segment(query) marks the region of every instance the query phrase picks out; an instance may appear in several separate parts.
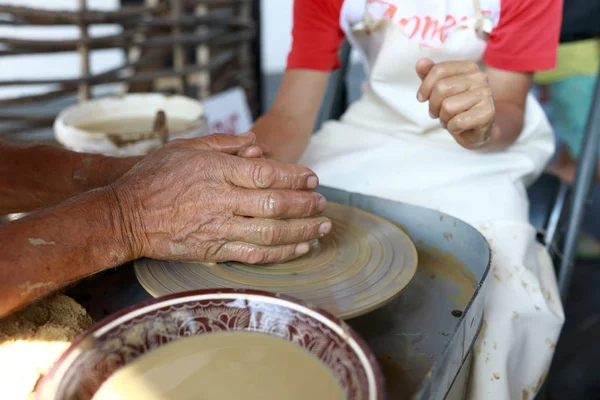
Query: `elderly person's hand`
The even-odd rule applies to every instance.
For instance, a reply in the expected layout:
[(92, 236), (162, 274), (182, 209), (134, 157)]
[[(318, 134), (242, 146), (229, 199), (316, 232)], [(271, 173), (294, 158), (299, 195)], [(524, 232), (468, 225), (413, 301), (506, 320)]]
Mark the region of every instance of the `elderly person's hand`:
[(420, 59), (415, 66), (422, 83), (417, 93), (417, 99), (421, 102), (429, 101), (429, 111), (432, 118), (439, 118), (442, 126), (452, 134), (457, 143), (468, 149), (478, 149), (489, 140), (496, 128), (494, 121), (496, 116), (494, 102), (486, 73), (480, 71), (479, 67), (474, 61), (454, 61), (435, 63), (429, 59)]
[(312, 171), (301, 166), (281, 164), (260, 158), (242, 158), (235, 155), (241, 152), (247, 157), (259, 157), (260, 149), (248, 145), (247, 138), (224, 135), (216, 135), (205, 138), (173, 141), (142, 160), (111, 187), (114, 193), (114, 208), (119, 210), (126, 229), (123, 236), (134, 257), (149, 257), (159, 259), (199, 261), (238, 261), (256, 264), (282, 261), (298, 257), (309, 251), (309, 242), (329, 232), (332, 223), (326, 218), (318, 216), (324, 209), (326, 204), (324, 197), (311, 191), (317, 187), (319, 181)]
[[(19, 143), (8, 143), (0, 140), (0, 215), (29, 212), (55, 205), (79, 194), (112, 184), (144, 157), (110, 157), (98, 154), (77, 153), (55, 146)], [(201, 140), (206, 149), (228, 152), (242, 157), (255, 158), (263, 156), (263, 150), (257, 146), (254, 134), (250, 133), (238, 136), (233, 142), (226, 140), (214, 140), (208, 137)]]
[[(88, 186), (87, 190), (108, 185), (116, 181), (128, 171), (131, 167), (144, 158), (143, 156), (125, 157), (111, 157), (93, 154), (95, 155), (89, 155), (89, 171), (85, 171), (90, 177), (87, 181)], [(202, 146), (207, 150), (214, 150), (249, 158), (259, 158), (263, 156), (263, 149), (257, 145), (255, 136), (251, 131), (234, 137), (238, 139), (229, 140), (223, 135), (218, 135), (219, 139), (214, 139), (212, 135), (199, 139), (198, 146)]]

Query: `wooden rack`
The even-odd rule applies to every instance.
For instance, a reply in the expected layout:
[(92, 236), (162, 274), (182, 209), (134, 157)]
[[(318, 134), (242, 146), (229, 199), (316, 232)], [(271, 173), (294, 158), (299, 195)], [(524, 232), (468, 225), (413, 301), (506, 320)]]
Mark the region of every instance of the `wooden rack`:
[[(0, 128), (0, 135), (12, 134), (52, 126), (56, 114), (42, 115), (35, 108), (47, 101), (75, 95), (79, 101), (89, 99), (93, 85), (121, 82), (126, 92), (156, 92), (177, 93), (200, 99), (236, 86), (242, 86), (246, 91), (249, 103), (254, 114), (260, 109), (255, 54), (256, 24), (252, 0), (145, 0), (141, 6), (126, 6), (114, 11), (89, 10), (85, 0), (79, 0), (79, 11), (53, 11), (6, 5), (0, 5), (0, 25), (22, 26), (27, 25), (73, 25), (79, 27), (79, 38), (72, 40), (35, 40), (0, 37), (0, 63), (2, 56), (67, 52), (77, 52), (81, 60), (81, 71), (78, 77), (67, 79), (3, 80), (0, 75), (0, 86), (52, 84), (58, 88), (47, 93), (0, 99), (2, 108), (27, 105), (27, 112), (8, 112), (0, 110), (0, 122), (10, 122), (10, 128)], [(100, 49), (122, 49), (127, 55), (125, 64), (99, 74), (90, 73), (89, 57), (91, 51)], [(88, 33), (89, 26), (102, 24), (118, 25), (123, 28), (120, 34), (91, 38)]]

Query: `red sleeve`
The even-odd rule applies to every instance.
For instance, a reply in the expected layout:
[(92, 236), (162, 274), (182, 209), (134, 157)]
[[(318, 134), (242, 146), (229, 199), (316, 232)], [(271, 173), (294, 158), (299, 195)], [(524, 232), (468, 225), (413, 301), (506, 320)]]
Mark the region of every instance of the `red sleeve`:
[(522, 72), (531, 72), (554, 69), (556, 62), (556, 57), (559, 40), (562, 15), (563, 0), (501, 0), (500, 20), (489, 36), (484, 58), (485, 63), (491, 67), (506, 70)]
[(334, 70), (340, 66), (339, 55), (339, 50), (344, 37), (344, 33), (340, 26), (340, 18), (341, 8), (344, 0), (295, 0), (293, 12), (292, 48), (288, 58), (287, 69), (308, 69), (326, 71)]

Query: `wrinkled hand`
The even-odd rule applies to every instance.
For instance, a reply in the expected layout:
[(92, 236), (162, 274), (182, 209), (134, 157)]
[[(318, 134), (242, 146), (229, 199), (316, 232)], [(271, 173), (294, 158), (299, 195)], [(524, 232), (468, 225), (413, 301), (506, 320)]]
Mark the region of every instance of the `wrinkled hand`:
[(246, 155), (250, 150), (246, 138), (226, 135), (216, 135), (205, 138), (173, 141), (145, 158), (112, 186), (126, 226), (125, 238), (134, 257), (149, 257), (159, 259), (220, 262), (237, 261), (258, 264), (283, 261), (301, 256), (309, 251), (309, 242), (329, 232), (332, 223), (326, 218), (317, 216), (325, 209), (326, 201), (322, 195), (309, 191), (318, 186), (318, 179), (312, 171), (301, 166), (281, 164), (260, 158), (243, 158), (235, 156), (241, 152)]
[(422, 102), (428, 101), (431, 118), (439, 118), (443, 127), (449, 131), (460, 145), (468, 149), (477, 149), (486, 143), (493, 133), (495, 114), (494, 104), (491, 90), (488, 84), (487, 75), (481, 71), (476, 63), (471, 61), (457, 61), (443, 62), (436, 64), (431, 59), (420, 59), (415, 66), (422, 83), (417, 94), (418, 100)]
[[(91, 177), (85, 190), (90, 190), (112, 184), (130, 170), (133, 166), (144, 158), (143, 156), (123, 157), (113, 157), (97, 155), (93, 155), (92, 162), (89, 163), (90, 170), (87, 174)], [(255, 136), (252, 132), (248, 132), (238, 136), (239, 140), (232, 142), (220, 140), (214, 140), (207, 138), (197, 145), (207, 150), (216, 150), (248, 158), (259, 158), (263, 156), (263, 149), (257, 145)], [(228, 150), (227, 146), (233, 146), (232, 150)]]

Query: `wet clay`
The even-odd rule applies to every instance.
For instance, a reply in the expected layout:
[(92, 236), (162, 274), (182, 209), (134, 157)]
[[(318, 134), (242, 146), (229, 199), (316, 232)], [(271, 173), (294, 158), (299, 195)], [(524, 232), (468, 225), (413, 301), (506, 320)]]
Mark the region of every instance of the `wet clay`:
[(453, 284), (456, 289), (451, 297), (455, 306), (463, 310), (467, 306), (473, 295), (477, 286), (477, 280), (474, 274), (460, 261), (451, 253), (444, 253), (435, 247), (429, 246), (417, 247), (418, 257), (418, 272), (427, 276), (433, 279), (437, 279), (441, 278)]
[(60, 294), (42, 299), (19, 311), (0, 320), (0, 346), (19, 340), (30, 341), (70, 341), (91, 326), (92, 321), (85, 309), (69, 297)]
[[(154, 119), (145, 117), (137, 117), (135, 118), (126, 118), (98, 121), (77, 125), (76, 128), (88, 132), (93, 133), (106, 134), (107, 138), (118, 147), (122, 147), (143, 140), (150, 139), (156, 137), (156, 122)], [(188, 128), (192, 125), (193, 121), (179, 118), (168, 118), (166, 121), (166, 129), (161, 129), (163, 132), (162, 142), (166, 141), (165, 135), (169, 132), (181, 132)]]
[[(155, 121), (153, 118), (141, 117), (135, 118), (125, 118), (97, 121), (77, 125), (76, 128), (92, 133), (102, 133), (118, 135), (125, 137), (142, 133), (153, 133)], [(169, 117), (166, 121), (167, 128), (169, 132), (181, 131), (189, 127), (194, 122), (187, 119), (175, 118)]]
[(20, 311), (0, 320), (0, 387), (2, 387), (2, 399), (21, 400), (33, 398), (35, 386), (41, 376), (45, 374), (53, 364), (68, 347), (73, 339), (91, 326), (92, 320), (81, 306), (68, 297), (61, 295), (46, 297)]
[(302, 257), (288, 262), (256, 266), (233, 262), (219, 264), (171, 262), (148, 260), (140, 260), (135, 263), (136, 274), (143, 287), (155, 296), (195, 289), (225, 287), (265, 290), (295, 297), (327, 310), (339, 318), (348, 319), (367, 313), (394, 299), (413, 277), (417, 269), (417, 252), (409, 237), (396, 225), (379, 216), (360, 209), (329, 202), (324, 213), (332, 222), (332, 231), (314, 244), (309, 253)]
[(313, 355), (297, 345), (280, 338), (262, 333), (237, 331), (204, 334), (179, 340), (152, 351), (120, 369), (103, 384), (92, 400), (144, 399), (148, 400), (177, 399), (191, 399), (298, 400), (344, 400), (345, 394), (332, 372)]

